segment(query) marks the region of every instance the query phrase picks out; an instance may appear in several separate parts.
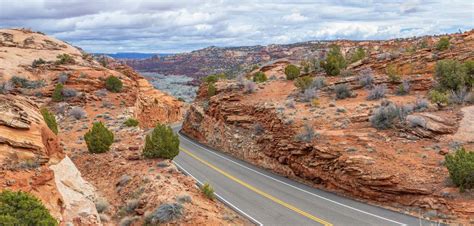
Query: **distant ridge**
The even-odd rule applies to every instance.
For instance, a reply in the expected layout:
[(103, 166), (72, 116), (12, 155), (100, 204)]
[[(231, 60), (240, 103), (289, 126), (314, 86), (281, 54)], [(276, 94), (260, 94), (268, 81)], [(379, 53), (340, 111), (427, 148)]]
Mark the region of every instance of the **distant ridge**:
[(120, 52), (118, 53), (94, 53), (97, 55), (107, 55), (115, 59), (146, 59), (151, 58), (154, 56), (160, 56), (160, 57), (172, 55), (173, 54), (165, 54), (147, 53), (129, 52)]

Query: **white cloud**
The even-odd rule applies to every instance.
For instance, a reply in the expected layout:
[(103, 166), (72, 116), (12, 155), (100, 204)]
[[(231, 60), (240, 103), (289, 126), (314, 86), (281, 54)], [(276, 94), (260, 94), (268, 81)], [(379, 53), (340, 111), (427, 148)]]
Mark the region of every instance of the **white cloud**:
[(395, 0), (391, 1), (379, 0), (362, 1), (350, 0), (301, 0), (297, 1), (287, 0), (264, 0), (260, 1), (244, 0), (239, 1), (227, 0), (127, 0), (103, 1), (71, 0), (67, 1), (49, 0), (35, 0), (13, 1), (0, 0), (0, 27), (28, 27), (60, 38), (91, 52), (137, 51), (144, 52), (177, 52), (188, 51), (213, 45), (221, 46), (264, 45), (274, 43), (289, 43), (302, 41), (328, 39), (384, 39), (398, 37), (455, 32), (459, 29), (466, 30), (473, 28), (474, 17), (472, 11), (474, 6), (471, 0)]

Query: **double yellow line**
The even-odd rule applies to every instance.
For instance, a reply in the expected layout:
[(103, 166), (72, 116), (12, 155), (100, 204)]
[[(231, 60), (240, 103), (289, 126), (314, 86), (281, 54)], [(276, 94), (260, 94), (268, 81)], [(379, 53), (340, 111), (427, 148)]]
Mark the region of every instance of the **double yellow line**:
[(312, 215), (298, 208), (279, 199), (265, 192), (264, 192), (241, 180), (224, 171), (208, 162), (202, 159), (184, 148), (180, 147), (181, 151), (185, 152), (185, 153), (211, 168), (215, 170), (228, 178), (255, 192), (256, 193), (261, 195), (285, 207), (314, 221), (326, 226), (332, 226), (332, 224), (326, 221)]

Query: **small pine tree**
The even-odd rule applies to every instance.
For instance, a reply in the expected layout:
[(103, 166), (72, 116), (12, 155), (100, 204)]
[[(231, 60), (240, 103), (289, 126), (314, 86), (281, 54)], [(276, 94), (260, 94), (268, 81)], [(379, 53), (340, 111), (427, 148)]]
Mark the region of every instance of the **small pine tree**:
[(464, 148), (459, 148), (454, 154), (450, 154), (445, 156), (445, 165), (449, 172), (451, 178), (455, 185), (459, 187), (463, 192), (465, 188), (466, 189), (470, 189), (474, 188), (474, 152), (470, 152), (465, 150)]
[(51, 226), (58, 225), (58, 223), (50, 214), (47, 208), (42, 204), (40, 200), (28, 193), (20, 191), (16, 192), (5, 190), (0, 193), (0, 225), (53, 225)]
[(127, 119), (124, 123), (125, 126), (130, 127), (134, 127), (138, 126), (139, 122), (139, 121), (133, 118), (128, 118), (130, 119)]
[(45, 122), (50, 129), (53, 133), (58, 134), (58, 128), (56, 120), (54, 115), (47, 110), (46, 108), (42, 108), (40, 111), (45, 121)]
[(207, 91), (208, 97), (214, 96), (216, 93), (216, 88), (214, 84), (215, 83), (208, 83), (208, 89)]
[(285, 67), (285, 73), (287, 80), (293, 80), (299, 76), (300, 74), (300, 69), (294, 65), (291, 64)]
[(436, 49), (440, 51), (442, 51), (448, 49), (450, 45), (449, 38), (447, 37), (444, 37), (440, 38), (440, 39), (436, 45)]
[(55, 88), (52, 95), (52, 100), (56, 102), (59, 102), (63, 100), (64, 98), (62, 94), (63, 88), (64, 88), (63, 84), (59, 83), (58, 83)]
[(102, 123), (103, 122), (95, 122), (93, 125), (92, 129), (89, 130), (84, 136), (89, 152), (94, 153), (103, 153), (109, 150), (110, 147), (114, 140), (114, 136), (112, 132), (107, 129)]
[(110, 75), (110, 76), (106, 78), (105, 85), (106, 89), (112, 92), (116, 93), (121, 92), (123, 85), (122, 81), (118, 78), (112, 75)]
[(332, 76), (336, 76), (340, 74), (341, 70), (345, 68), (347, 63), (345, 59), (341, 52), (340, 48), (336, 45), (332, 45), (327, 56), (326, 60), (321, 62), (321, 65), (324, 69), (327, 75)]
[(169, 126), (164, 125), (160, 124), (157, 124), (152, 133), (146, 136), (145, 146), (143, 150), (143, 155), (147, 158), (161, 158), (172, 159), (179, 154), (179, 139), (178, 137)]
[(256, 72), (253, 77), (253, 81), (257, 83), (265, 82), (267, 79), (266, 75), (265, 74), (265, 73), (258, 71), (260, 72)]

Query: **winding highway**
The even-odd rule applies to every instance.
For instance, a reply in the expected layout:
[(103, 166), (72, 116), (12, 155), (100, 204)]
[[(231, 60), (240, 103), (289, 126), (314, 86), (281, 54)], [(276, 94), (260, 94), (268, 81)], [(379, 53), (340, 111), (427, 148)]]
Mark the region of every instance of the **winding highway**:
[[(205, 183), (212, 185), (219, 200), (223, 202), (258, 225), (343, 225), (360, 226), (374, 225), (378, 226), (405, 225), (437, 225), (432, 222), (425, 221), (414, 217), (363, 203), (310, 187), (259, 168), (250, 164), (204, 146), (183, 135), (178, 133), (180, 140), (180, 153), (173, 161), (180, 170), (196, 179), (200, 184)], [(181, 127), (175, 126), (173, 131), (178, 132)]]

